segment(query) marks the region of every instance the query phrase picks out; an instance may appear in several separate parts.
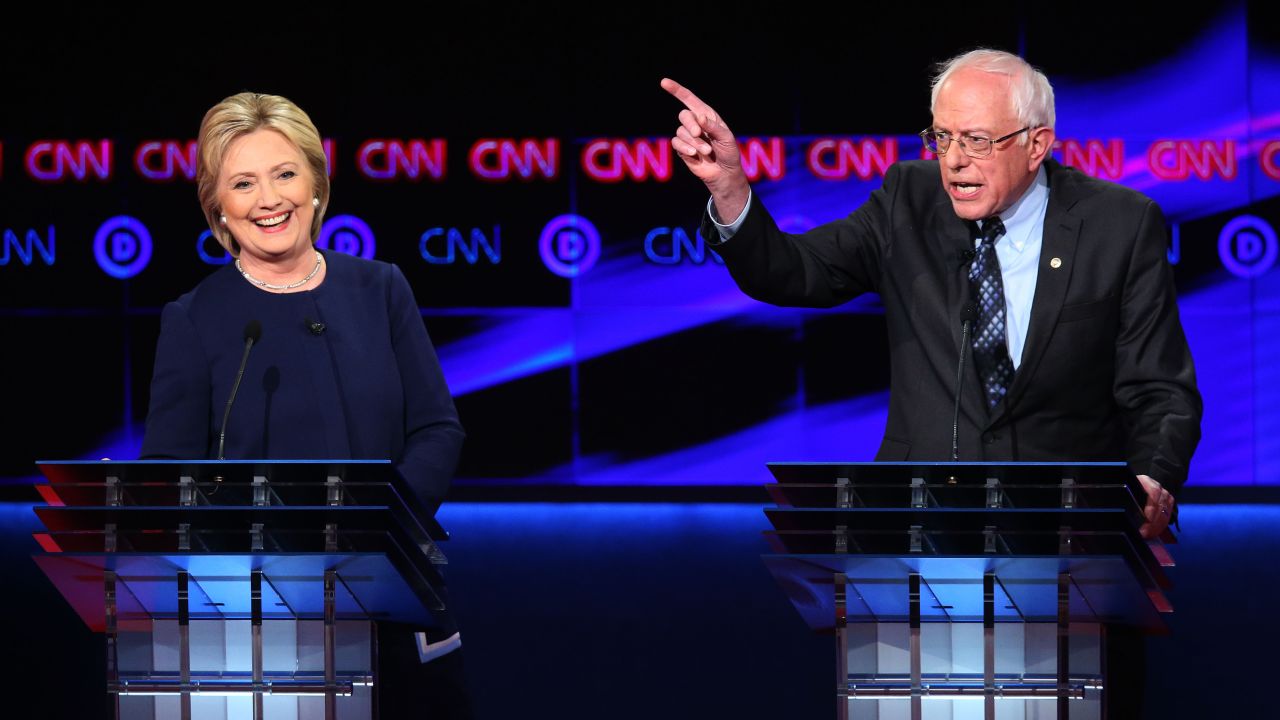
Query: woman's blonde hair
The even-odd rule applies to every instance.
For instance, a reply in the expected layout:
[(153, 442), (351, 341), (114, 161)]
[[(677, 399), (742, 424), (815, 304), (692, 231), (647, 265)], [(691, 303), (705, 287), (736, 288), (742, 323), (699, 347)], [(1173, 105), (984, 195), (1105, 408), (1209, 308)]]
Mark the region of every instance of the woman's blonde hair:
[(310, 230), (312, 243), (317, 239), (329, 199), (330, 187), (326, 157), (321, 136), (307, 114), (293, 102), (281, 96), (244, 92), (226, 98), (211, 108), (203, 117), (198, 136), (197, 190), (200, 203), (211, 231), (220, 244), (232, 255), (239, 255), (239, 246), (232, 235), (220, 222), (217, 181), (227, 150), (236, 139), (261, 129), (277, 131), (301, 151), (312, 175), (313, 195), (319, 201)]

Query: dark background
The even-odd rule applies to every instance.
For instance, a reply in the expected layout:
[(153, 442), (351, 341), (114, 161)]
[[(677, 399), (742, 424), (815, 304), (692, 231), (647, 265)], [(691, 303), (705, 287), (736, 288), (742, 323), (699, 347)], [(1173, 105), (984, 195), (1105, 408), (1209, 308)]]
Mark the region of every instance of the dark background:
[[(140, 441), (160, 308), (210, 271), (192, 257), (189, 240), (203, 225), (192, 183), (152, 184), (129, 172), (128, 154), (140, 139), (192, 138), (207, 107), (242, 89), (282, 94), (297, 102), (340, 148), (331, 213), (377, 214), (380, 239), (434, 225), (486, 227), (501, 219), (505, 235), (503, 266), (432, 268), (404, 261), (413, 251), (380, 243), (379, 256), (405, 265), (436, 345), (446, 345), (501, 322), (501, 311), (570, 307), (570, 287), (516, 247), (547, 217), (582, 203), (624, 232), (659, 224), (695, 225), (706, 193), (677, 166), (670, 182), (601, 187), (579, 182), (572, 140), (599, 137), (667, 137), (680, 106), (657, 87), (661, 76), (675, 77), (710, 101), (740, 135), (911, 134), (928, 124), (928, 78), (934, 63), (980, 44), (1020, 52), (1057, 82), (1104, 80), (1168, 62), (1224, 14), (1241, 13), (1240, 65), (1280, 48), (1275, 12), (1262, 5), (1000, 3), (934, 6), (743, 2), (721, 7), (639, 4), (572, 10), (566, 5), (316, 9), (306, 5), (200, 6), (194, 19), (178, 20), (178, 11), (29, 7), (0, 33), (0, 227), (18, 230), (58, 223), (58, 266), (0, 267), (0, 375), (4, 382), (0, 477), (32, 476), (36, 458), (123, 456)], [(828, 639), (810, 635), (760, 563), (763, 496), (746, 505), (690, 505), (673, 489), (668, 504), (461, 504), (443, 509), (440, 520), (453, 531), (451, 584), (468, 639), (467, 661), (480, 716), (579, 717), (828, 717), (831, 655)], [(486, 482), (573, 483), (572, 462), (586, 452), (640, 459), (719, 437), (786, 411), (798, 393), (812, 402), (860, 398), (888, 387), (882, 323), (873, 302), (852, 311), (726, 319), (458, 397), (469, 437), (460, 474), (482, 501)], [(1185, 510), (1173, 637), (1153, 640), (1149, 717), (1251, 716), (1269, 697), (1231, 673), (1275, 666), (1257, 645), (1270, 627), (1261, 598), (1274, 597), (1272, 507), (1193, 505)], [(29, 560), (35, 521), (26, 504), (3, 505), (4, 636), (3, 677), (20, 678), (52, 717), (88, 717), (100, 704), (102, 641), (88, 632)], [(465, 149), (479, 137), (557, 137), (565, 140), (565, 173), (551, 183), (482, 184), (465, 171)], [(361, 178), (350, 161), (357, 144), (371, 137), (450, 139), (450, 173), (446, 182), (378, 184)], [(118, 176), (111, 181), (39, 186), (22, 173), (22, 149), (39, 138), (116, 139)], [(103, 275), (84, 248), (102, 216), (147, 213), (157, 252), (145, 275), (123, 283)], [(1208, 242), (1186, 250), (1200, 261), (1177, 268), (1181, 292), (1214, 286), (1222, 276)], [(1250, 423), (1233, 440), (1260, 466), (1277, 463)], [(1198, 353), (1204, 383), (1226, 375), (1214, 358)], [(1223, 474), (1222, 485), (1277, 482), (1264, 473), (1246, 478)], [(1245, 365), (1267, 377), (1265, 356)]]
[[(202, 113), (221, 97), (248, 89), (285, 95), (302, 106), (336, 147), (330, 216), (353, 212), (376, 225), (379, 258), (399, 263), (412, 283), (456, 391), (452, 345), (496, 327), (487, 358), (518, 362), (522, 338), (500, 334), (513, 313), (582, 312), (570, 282), (548, 272), (532, 248), (540, 225), (555, 213), (586, 212), (602, 228), (606, 257), (632, 252), (649, 226), (694, 227), (706, 194), (675, 159), (671, 181), (600, 184), (584, 177), (576, 153), (590, 137), (664, 138), (674, 130), (679, 104), (656, 86), (661, 76), (674, 76), (715, 105), (740, 136), (909, 135), (928, 124), (928, 79), (936, 62), (979, 44), (1021, 52), (1057, 82), (1084, 84), (1160, 66), (1224, 16), (1252, 35), (1223, 51), (1240, 54), (1240, 68), (1271, 45), (1272, 25), (1261, 8), (1074, 5), (1069, 13), (1026, 2), (967, 7), (821, 7), (816, 3), (739, 3), (723, 8), (624, 5), (573, 13), (567, 6), (480, 4), (468, 8), (218, 13), (206, 22), (185, 22), (143, 11), (64, 8), (8, 32), (2, 84), (6, 110), (0, 118), (0, 226), (18, 233), (57, 225), (57, 265), (0, 266), (0, 317), (9, 351), (0, 354), (0, 376), (10, 380), (5, 404), (12, 422), (0, 461), (0, 476), (29, 476), (35, 458), (132, 457), (141, 441), (160, 308), (212, 270), (194, 256), (191, 242), (204, 227), (191, 181), (156, 184), (132, 171), (132, 151), (142, 140), (194, 138)], [(825, 314), (751, 312), (725, 317), (455, 395), (469, 437), (459, 474), (464, 482), (594, 483), (574, 463), (620, 463), (677, 452), (746, 430), (821, 403), (853, 400), (888, 387), (882, 319), (871, 301)], [(482, 182), (467, 172), (466, 149), (482, 137), (560, 138), (563, 170), (555, 181)], [(446, 138), (450, 171), (442, 182), (375, 182), (358, 174), (355, 148), (369, 138)], [(23, 150), (38, 139), (115, 140), (114, 178), (42, 184), (26, 177)], [(154, 255), (145, 272), (125, 282), (107, 276), (87, 251), (97, 223), (119, 213), (144, 218), (154, 239)], [(431, 266), (417, 258), (417, 235), (430, 226), (488, 229), (499, 223), (503, 238), (502, 264)], [(1212, 240), (1220, 219), (1198, 235), (1186, 224), (1190, 262), (1177, 267), (1183, 289), (1218, 280)], [(697, 482), (756, 483), (759, 458), (744, 466), (729, 463)], [(819, 455), (860, 456), (871, 441), (819, 446)], [(855, 184), (818, 221), (847, 212), (863, 186)], [(654, 292), (653, 314), (679, 314), (689, 307)], [(687, 484), (637, 470), (631, 483)], [(726, 281), (709, 267), (702, 277)]]

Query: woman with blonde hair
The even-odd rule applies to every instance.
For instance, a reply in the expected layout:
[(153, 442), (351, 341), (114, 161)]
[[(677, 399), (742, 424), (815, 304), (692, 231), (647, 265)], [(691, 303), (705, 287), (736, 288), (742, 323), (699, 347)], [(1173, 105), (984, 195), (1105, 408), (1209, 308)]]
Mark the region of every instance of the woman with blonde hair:
[[(433, 513), (447, 491), (464, 435), (433, 347), (407, 280), (396, 266), (315, 248), (329, 199), (330, 185), (322, 139), (310, 119), (295, 103), (275, 95), (240, 93), (217, 103), (205, 116), (199, 132), (198, 197), (212, 233), (234, 259), (163, 309), (142, 458), (207, 459), (391, 459), (423, 505)], [(386, 709), (407, 702), (430, 701), (434, 717), (468, 716), (458, 651), (427, 664), (419, 663), (414, 628), (379, 626), (379, 702)], [(223, 418), (248, 335), (256, 336), (229, 415)]]

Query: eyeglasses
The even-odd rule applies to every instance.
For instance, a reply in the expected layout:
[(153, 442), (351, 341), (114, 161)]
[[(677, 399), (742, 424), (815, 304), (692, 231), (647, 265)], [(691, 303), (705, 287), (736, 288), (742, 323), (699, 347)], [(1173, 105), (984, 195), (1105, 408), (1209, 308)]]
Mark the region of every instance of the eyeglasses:
[(1034, 126), (1028, 126), (993, 140), (985, 136), (964, 134), (956, 136), (944, 131), (938, 131), (927, 129), (918, 133), (924, 142), (925, 147), (932, 153), (936, 155), (944, 155), (948, 150), (953, 140), (957, 141), (965, 153), (970, 157), (981, 158), (990, 155), (996, 145), (1030, 129)]

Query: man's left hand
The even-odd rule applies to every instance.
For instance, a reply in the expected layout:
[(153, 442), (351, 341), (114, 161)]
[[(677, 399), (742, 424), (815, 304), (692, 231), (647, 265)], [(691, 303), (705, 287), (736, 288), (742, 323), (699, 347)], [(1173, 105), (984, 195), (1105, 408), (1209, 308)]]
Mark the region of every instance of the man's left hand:
[(1138, 479), (1147, 493), (1147, 501), (1143, 511), (1146, 521), (1140, 528), (1140, 533), (1143, 538), (1148, 539), (1159, 537), (1167, 527), (1175, 511), (1175, 499), (1159, 482), (1146, 475), (1136, 475)]

